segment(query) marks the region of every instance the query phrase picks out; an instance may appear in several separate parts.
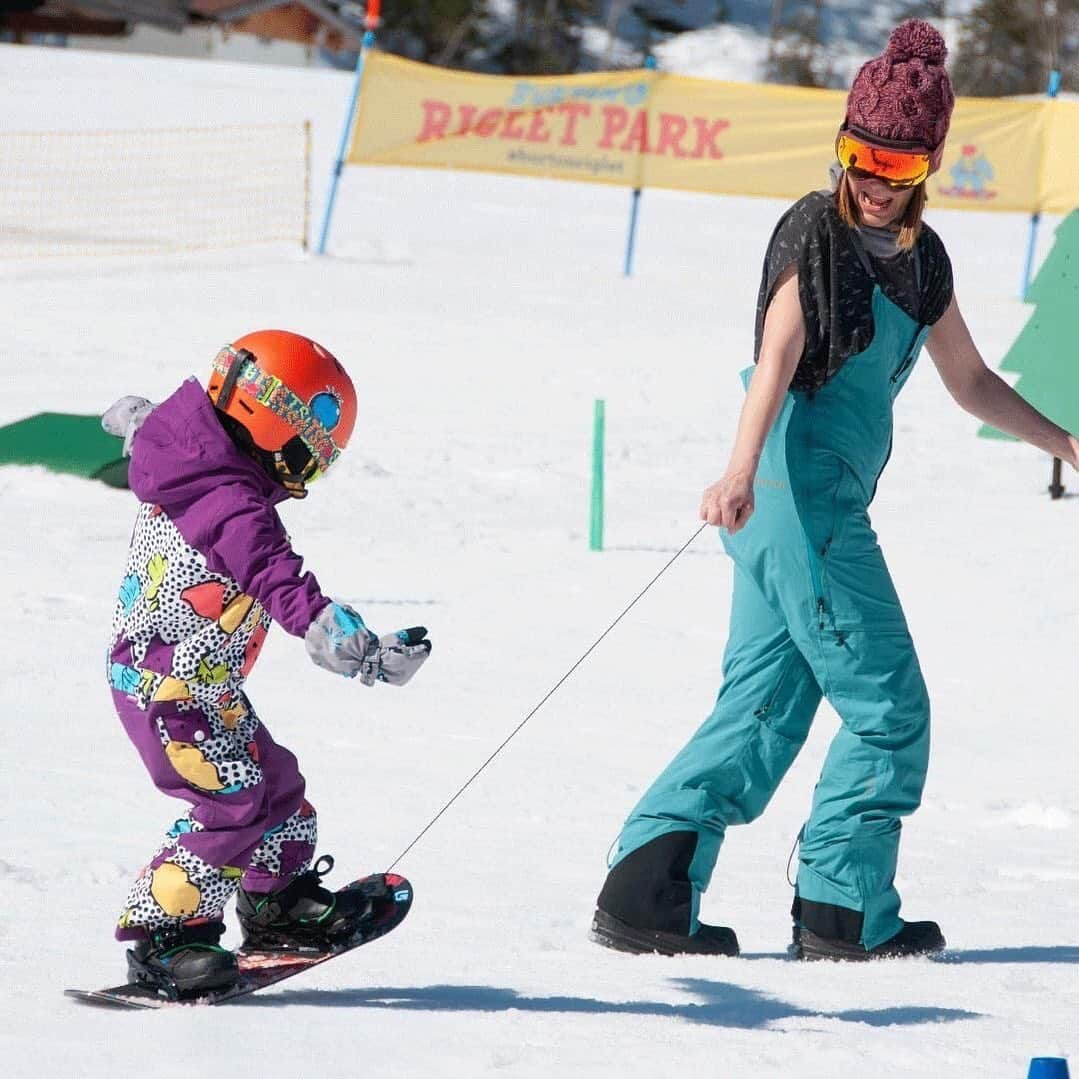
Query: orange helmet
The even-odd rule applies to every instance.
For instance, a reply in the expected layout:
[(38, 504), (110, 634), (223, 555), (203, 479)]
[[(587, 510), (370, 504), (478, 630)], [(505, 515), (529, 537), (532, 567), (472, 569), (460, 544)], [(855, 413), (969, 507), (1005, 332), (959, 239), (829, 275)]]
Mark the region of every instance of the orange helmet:
[(256, 447), (271, 456), (277, 476), (290, 493), (302, 498), (304, 485), (325, 472), (347, 445), (355, 424), (357, 404), (354, 387), (347, 373), (332, 354), (307, 337), (279, 329), (253, 332), (222, 348), (213, 361), (207, 393), (216, 408), (245, 429)]

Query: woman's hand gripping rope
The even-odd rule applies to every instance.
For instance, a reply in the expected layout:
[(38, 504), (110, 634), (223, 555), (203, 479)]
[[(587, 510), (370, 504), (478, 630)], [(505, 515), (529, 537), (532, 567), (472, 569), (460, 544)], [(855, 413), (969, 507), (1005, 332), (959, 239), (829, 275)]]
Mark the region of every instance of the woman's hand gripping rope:
[(709, 524), (726, 528), (729, 534), (734, 534), (745, 525), (754, 511), (753, 474), (739, 471), (729, 472), (721, 479), (704, 490), (700, 510), (700, 518)]

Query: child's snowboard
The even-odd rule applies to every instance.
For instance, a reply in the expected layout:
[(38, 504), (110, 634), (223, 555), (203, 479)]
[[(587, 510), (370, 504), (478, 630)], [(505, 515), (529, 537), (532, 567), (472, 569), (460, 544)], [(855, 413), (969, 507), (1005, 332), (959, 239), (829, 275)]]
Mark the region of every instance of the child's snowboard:
[(92, 1004), (111, 1007), (153, 1009), (174, 1006), (215, 1005), (238, 999), (293, 976), (361, 946), (389, 932), (404, 919), (410, 908), (413, 894), (411, 884), (404, 878), (395, 874), (375, 874), (356, 882), (373, 886), (385, 883), (383, 897), (374, 899), (375, 908), (371, 917), (354, 936), (335, 945), (331, 951), (256, 952), (246, 953), (241, 949), (237, 954), (241, 976), (240, 981), (230, 989), (189, 998), (172, 999), (153, 987), (137, 984), (127, 984), (99, 990), (65, 989), (65, 995)]

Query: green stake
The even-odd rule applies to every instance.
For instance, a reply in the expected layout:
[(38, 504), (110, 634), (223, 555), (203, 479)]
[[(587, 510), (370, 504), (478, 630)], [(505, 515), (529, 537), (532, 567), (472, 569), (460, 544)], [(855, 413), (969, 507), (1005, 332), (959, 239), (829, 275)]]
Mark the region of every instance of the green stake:
[(594, 405), (592, 485), (591, 494), (590, 535), (590, 550), (603, 550), (604, 512), (604, 449), (605, 427), (605, 400), (595, 400)]

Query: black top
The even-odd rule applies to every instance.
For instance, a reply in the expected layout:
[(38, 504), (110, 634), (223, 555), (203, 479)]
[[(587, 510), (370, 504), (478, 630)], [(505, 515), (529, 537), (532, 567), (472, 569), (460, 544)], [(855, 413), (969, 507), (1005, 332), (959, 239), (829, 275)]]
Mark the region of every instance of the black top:
[(869, 255), (857, 232), (842, 221), (832, 194), (818, 190), (803, 197), (784, 214), (773, 232), (765, 258), (757, 308), (754, 360), (759, 358), (765, 313), (779, 275), (794, 262), (798, 264), (800, 300), (806, 327), (806, 346), (790, 388), (813, 394), (838, 372), (846, 360), (866, 349), (873, 339), (872, 293), (877, 283), (886, 297), (922, 326), (932, 325), (941, 317), (951, 301), (953, 288), (951, 264), (940, 237), (924, 223), (914, 248), (885, 259)]

